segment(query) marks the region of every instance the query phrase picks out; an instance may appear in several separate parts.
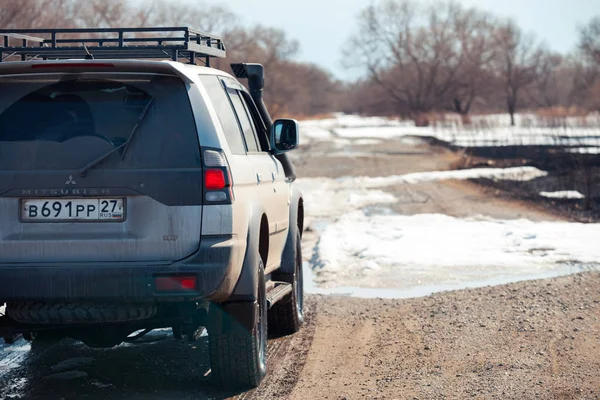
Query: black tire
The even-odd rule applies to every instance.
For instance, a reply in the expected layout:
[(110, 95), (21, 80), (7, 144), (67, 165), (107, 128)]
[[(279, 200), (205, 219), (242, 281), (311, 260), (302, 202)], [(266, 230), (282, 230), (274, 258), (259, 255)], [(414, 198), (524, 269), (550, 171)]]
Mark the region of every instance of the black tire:
[[(236, 322), (223, 324), (218, 328), (209, 322), (209, 347), (211, 367), (211, 378), (214, 384), (222, 388), (239, 388), (248, 389), (257, 387), (266, 374), (267, 318), (267, 309), (266, 292), (263, 263), (259, 260), (258, 295), (258, 317), (254, 327), (249, 331)], [(209, 318), (227, 319), (232, 322), (232, 317), (222, 314), (223, 310), (217, 305), (210, 305)], [(248, 302), (248, 312), (254, 312), (254, 302)]]
[(34, 324), (57, 324), (86, 323), (110, 323), (134, 321), (142, 320), (150, 318), (156, 315), (157, 307), (155, 303), (8, 303), (6, 309), (7, 315), (12, 319), (18, 322)]
[(285, 335), (297, 332), (301, 327), (304, 321), (304, 303), (302, 261), (301, 238), (299, 231), (297, 234), (297, 241), (294, 271), (292, 275), (286, 275), (276, 276), (275, 280), (280, 280), (292, 284), (292, 293), (287, 299), (283, 299), (278, 302), (269, 310), (268, 317), (270, 332), (276, 335)]

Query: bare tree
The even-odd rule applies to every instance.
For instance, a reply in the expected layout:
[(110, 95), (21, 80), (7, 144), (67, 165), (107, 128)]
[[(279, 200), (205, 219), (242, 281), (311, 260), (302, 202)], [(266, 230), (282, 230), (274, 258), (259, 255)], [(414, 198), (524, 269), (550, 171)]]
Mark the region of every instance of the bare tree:
[(224, 6), (218, 5), (208, 4), (202, 1), (196, 1), (192, 3), (176, 3), (163, 0), (149, 0), (144, 3), (143, 7), (139, 7), (133, 10), (134, 25), (139, 26), (191, 26), (204, 31), (214, 33), (222, 33), (226, 31), (227, 27), (237, 23), (238, 18), (231, 10)]
[(537, 79), (539, 63), (543, 53), (542, 49), (536, 42), (534, 37), (523, 33), (519, 27), (511, 20), (499, 26), (496, 31), (495, 38), (497, 48), (496, 63), (496, 72), (503, 85), (507, 110), (510, 115), (511, 121), (511, 126), (515, 126), (514, 117), (521, 92), (530, 85)]
[(87, 0), (84, 5), (80, 2), (72, 1), (73, 12), (76, 25), (83, 27), (111, 28), (115, 27), (132, 25), (134, 15), (130, 5), (127, 1), (121, 0)]
[(268, 64), (290, 59), (297, 54), (299, 47), (299, 43), (295, 40), (290, 39), (283, 30), (260, 25), (256, 25), (248, 29), (242, 28), (236, 28), (225, 31), (223, 35), (227, 40), (231, 49), (228, 56), (232, 61), (245, 60), (255, 57), (262, 59), (264, 63)]
[(74, 0), (3, 0), (0, 6), (0, 26), (6, 29), (29, 28), (34, 28), (54, 26), (73, 26), (70, 22), (71, 12), (71, 4)]
[(580, 49), (587, 58), (600, 66), (600, 16), (596, 16), (585, 26), (580, 29), (580, 41), (579, 45)]
[(391, 102), (395, 103), (399, 114), (405, 112), (419, 120), (419, 114), (451, 105), (451, 109), (462, 114), (468, 113), (475, 98), (489, 88), (492, 61), (495, 55), (495, 48), (492, 44), (493, 20), (488, 14), (472, 9), (466, 9), (454, 2), (437, 3), (430, 6), (423, 6), (408, 0), (383, 0), (363, 10), (358, 19), (358, 29), (356, 35), (350, 38), (345, 49), (346, 64), (352, 64), (357, 61), (365, 67), (371, 80), (379, 84), (387, 94)]
[(560, 105), (566, 105), (573, 81), (570, 77), (572, 71), (568, 67), (567, 62), (560, 54), (545, 52), (540, 56), (537, 78), (533, 85), (532, 92), (532, 96), (537, 106), (552, 107)]
[(457, 35), (457, 43), (464, 60), (457, 74), (457, 86), (451, 98), (452, 104), (452, 110), (462, 115), (468, 114), (476, 98), (484, 96), (496, 89), (492, 72), (493, 62), (496, 55), (496, 48), (493, 43), (494, 19), (488, 14), (472, 8), (461, 12), (457, 17), (455, 23), (455, 31)]

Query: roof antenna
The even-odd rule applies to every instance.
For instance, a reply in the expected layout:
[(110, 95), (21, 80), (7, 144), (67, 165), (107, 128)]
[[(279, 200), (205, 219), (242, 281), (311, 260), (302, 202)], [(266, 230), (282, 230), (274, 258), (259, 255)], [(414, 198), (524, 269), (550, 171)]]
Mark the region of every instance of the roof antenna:
[(90, 52), (85, 44), (86, 43), (82, 43), (83, 46), (86, 52), (85, 60), (94, 60), (94, 58), (92, 54)]

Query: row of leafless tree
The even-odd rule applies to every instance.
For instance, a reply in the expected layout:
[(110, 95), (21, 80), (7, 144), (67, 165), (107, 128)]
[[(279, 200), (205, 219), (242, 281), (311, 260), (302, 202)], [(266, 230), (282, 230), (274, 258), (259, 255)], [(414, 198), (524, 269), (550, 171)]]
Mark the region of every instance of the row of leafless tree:
[(451, 111), (465, 115), (472, 111), (496, 111), (504, 109), (513, 117), (517, 110), (527, 108), (568, 108), (582, 112), (600, 109), (600, 17), (593, 18), (587, 26), (580, 28), (580, 52), (568, 55), (553, 53), (531, 35), (526, 33), (511, 20), (503, 20), (475, 8), (466, 8), (455, 2), (422, 3), (410, 0), (380, 0), (363, 10), (358, 19), (356, 33), (348, 42), (344, 51), (346, 64), (363, 66), (366, 70), (366, 78), (353, 90), (345, 107), (350, 111), (408, 116), (422, 122), (422, 116), (432, 112)]
[(222, 34), (227, 43), (228, 59), (216, 65), (227, 70), (227, 63), (242, 61), (263, 63), (267, 70), (266, 99), (275, 115), (315, 115), (341, 110), (373, 114), (386, 114), (413, 118), (420, 123), (427, 123), (427, 115), (434, 112), (455, 112), (464, 116), (472, 112), (496, 112), (505, 109), (512, 117), (517, 110), (541, 108), (567, 110), (572, 113), (600, 110), (600, 17), (591, 20), (588, 25), (580, 29), (580, 52), (568, 55), (552, 53), (534, 37), (524, 32), (512, 20), (503, 20), (475, 8), (466, 8), (455, 2), (424, 3), (413, 0), (377, 0), (359, 15), (355, 37), (350, 38), (344, 50), (344, 59), (349, 67), (363, 66), (366, 71), (364, 79), (348, 85), (338, 82), (319, 66), (293, 61), (299, 49), (299, 43), (289, 38), (284, 31), (264, 26), (242, 27), (234, 13), (225, 7), (198, 2), (188, 3), (157, 0), (3, 0), (0, 4), (0, 24), (3, 28), (148, 26), (187, 25)]
[(322, 114), (338, 110), (339, 86), (330, 74), (313, 64), (300, 63), (293, 60), (299, 49), (298, 43), (288, 37), (284, 31), (264, 26), (242, 27), (236, 15), (227, 8), (202, 2), (186, 3), (163, 0), (1, 0), (0, 5), (0, 26), (4, 28), (97, 27), (178, 26), (190, 26), (206, 31), (223, 35), (226, 44), (228, 59), (216, 62), (217, 67), (227, 70), (230, 62), (258, 62), (264, 64), (267, 71), (267, 83), (264, 96), (274, 116), (288, 115), (297, 116)]

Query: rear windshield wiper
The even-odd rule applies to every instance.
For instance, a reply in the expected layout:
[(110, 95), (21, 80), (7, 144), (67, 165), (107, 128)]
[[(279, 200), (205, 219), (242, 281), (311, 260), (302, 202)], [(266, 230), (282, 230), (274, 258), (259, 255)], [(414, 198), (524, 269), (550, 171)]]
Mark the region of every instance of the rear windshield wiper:
[(138, 129), (148, 113), (149, 110), (154, 102), (155, 98), (153, 96), (148, 102), (140, 114), (136, 123), (125, 142), (97, 158), (93, 160), (78, 170), (81, 177), (85, 176), (88, 170), (99, 164), (111, 155), (119, 150), (123, 149), (121, 157), (122, 161), (124, 159), (126, 152), (131, 141), (135, 135)]

